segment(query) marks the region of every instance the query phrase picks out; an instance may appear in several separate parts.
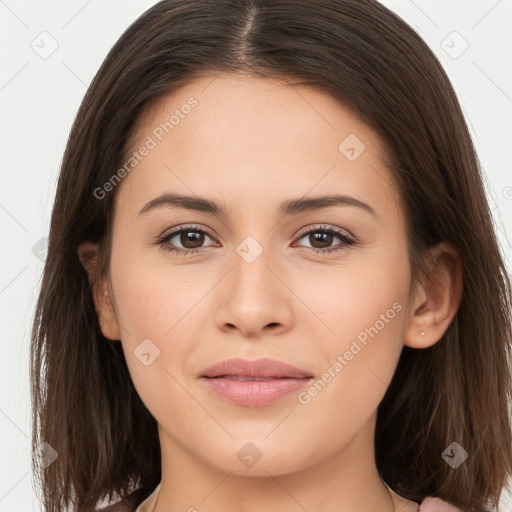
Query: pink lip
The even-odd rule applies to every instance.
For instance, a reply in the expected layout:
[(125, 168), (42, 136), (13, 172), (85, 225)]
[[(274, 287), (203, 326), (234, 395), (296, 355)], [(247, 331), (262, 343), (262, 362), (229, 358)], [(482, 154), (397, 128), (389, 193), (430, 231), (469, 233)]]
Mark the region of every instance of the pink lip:
[[(306, 385), (312, 376), (309, 372), (273, 359), (261, 359), (254, 361), (249, 361), (238, 358), (223, 361), (207, 368), (199, 378), (214, 393), (239, 405), (250, 407), (257, 407), (264, 406), (276, 401), (293, 392), (297, 391)], [(234, 380), (237, 377), (267, 378), (272, 380), (258, 381), (244, 381)]]

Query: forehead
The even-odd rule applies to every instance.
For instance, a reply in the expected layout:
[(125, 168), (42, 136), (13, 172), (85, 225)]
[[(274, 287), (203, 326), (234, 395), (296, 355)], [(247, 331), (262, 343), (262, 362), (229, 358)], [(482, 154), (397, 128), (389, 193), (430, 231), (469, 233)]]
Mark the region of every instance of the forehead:
[(378, 136), (349, 109), (330, 95), (308, 86), (291, 85), (281, 80), (228, 74), (202, 77), (172, 93), (161, 97), (139, 117), (126, 157), (146, 146), (152, 146), (123, 181), (119, 195), (130, 194), (134, 203), (169, 188), (209, 196), (241, 197), (252, 191), (252, 195), (271, 199), (273, 195), (302, 196), (314, 188), (317, 193), (329, 192), (333, 186), (342, 186), (344, 192), (351, 192), (363, 181), (367, 190), (390, 184), (390, 173), (381, 163), (384, 148)]
[[(139, 116), (129, 145), (131, 150), (149, 134), (160, 126), (164, 137), (171, 131), (177, 136), (186, 130), (182, 125), (193, 124), (195, 139), (207, 132), (208, 140), (225, 145), (239, 142), (264, 144), (270, 148), (277, 146), (286, 147), (283, 142), (309, 137), (316, 133), (321, 140), (341, 130), (350, 129), (362, 135), (371, 145), (379, 145), (378, 137), (345, 105), (328, 93), (312, 87), (289, 82), (293, 79), (255, 77), (240, 73), (203, 76), (173, 92), (159, 97)], [(188, 106), (193, 101), (194, 107)], [(185, 122), (190, 117), (192, 121)]]

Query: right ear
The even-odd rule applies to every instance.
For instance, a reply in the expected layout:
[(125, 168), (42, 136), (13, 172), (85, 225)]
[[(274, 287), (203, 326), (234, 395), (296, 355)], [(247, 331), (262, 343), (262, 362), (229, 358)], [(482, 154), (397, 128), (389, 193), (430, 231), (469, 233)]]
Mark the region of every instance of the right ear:
[(81, 263), (87, 273), (89, 281), (92, 285), (93, 299), (99, 322), (101, 331), (105, 337), (114, 341), (120, 339), (120, 331), (116, 316), (110, 296), (111, 291), (109, 289), (108, 284), (106, 279), (97, 279), (99, 248), (98, 244), (87, 241), (79, 245), (77, 253)]

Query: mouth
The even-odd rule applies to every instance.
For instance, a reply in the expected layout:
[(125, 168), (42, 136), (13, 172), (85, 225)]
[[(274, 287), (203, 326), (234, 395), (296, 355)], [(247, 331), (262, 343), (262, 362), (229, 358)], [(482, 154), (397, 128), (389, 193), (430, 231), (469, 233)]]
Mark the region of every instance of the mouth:
[(200, 376), (200, 381), (204, 383), (208, 390), (217, 396), (237, 405), (249, 407), (261, 407), (275, 402), (303, 388), (314, 377), (307, 371), (276, 360), (266, 359), (251, 361), (240, 359), (230, 359), (214, 365), (206, 369)]
[(308, 378), (314, 376), (306, 370), (299, 368), (278, 360), (265, 358), (251, 361), (239, 358), (234, 359), (224, 360), (209, 367), (202, 372), (201, 377), (213, 378), (220, 377), (222, 378), (233, 377), (241, 379), (248, 378), (257, 379), (255, 378), (272, 379), (295, 378), (295, 379)]
[(261, 382), (275, 380), (291, 378), (292, 377), (258, 377), (248, 376), (228, 375), (221, 375), (223, 376), (209, 377), (205, 378), (210, 378), (217, 379), (221, 378), (229, 380), (235, 380), (243, 382), (244, 381), (252, 381)]

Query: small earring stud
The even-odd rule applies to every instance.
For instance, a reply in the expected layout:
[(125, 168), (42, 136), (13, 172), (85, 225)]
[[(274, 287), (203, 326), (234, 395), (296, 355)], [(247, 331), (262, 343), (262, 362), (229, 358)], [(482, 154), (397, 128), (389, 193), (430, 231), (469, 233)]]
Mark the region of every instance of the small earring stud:
[(108, 290), (105, 290), (104, 293), (105, 295), (109, 296)]
[(422, 330), (420, 334), (422, 335), (420, 336), (422, 336), (426, 335), (425, 334), (424, 330), (423, 332)]

